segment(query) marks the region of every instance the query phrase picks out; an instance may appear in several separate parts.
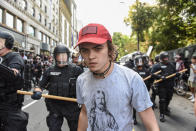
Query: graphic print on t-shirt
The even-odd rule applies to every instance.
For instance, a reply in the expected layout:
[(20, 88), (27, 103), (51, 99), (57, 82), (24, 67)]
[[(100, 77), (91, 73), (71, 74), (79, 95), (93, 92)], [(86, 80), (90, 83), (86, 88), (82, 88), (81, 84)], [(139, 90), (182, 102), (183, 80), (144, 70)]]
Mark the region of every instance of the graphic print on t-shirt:
[(93, 95), (93, 99), (90, 111), (90, 115), (88, 119), (89, 119), (90, 126), (92, 131), (118, 131), (119, 127), (114, 117), (107, 108), (106, 103), (107, 103), (106, 98), (105, 92), (102, 90), (98, 89)]

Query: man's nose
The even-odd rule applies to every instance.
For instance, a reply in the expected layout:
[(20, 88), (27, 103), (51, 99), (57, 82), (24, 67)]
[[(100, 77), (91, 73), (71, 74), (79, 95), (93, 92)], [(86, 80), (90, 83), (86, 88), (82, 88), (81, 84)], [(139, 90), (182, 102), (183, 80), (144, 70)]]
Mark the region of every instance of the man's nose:
[(96, 56), (94, 51), (89, 51), (89, 59), (94, 59), (95, 57)]

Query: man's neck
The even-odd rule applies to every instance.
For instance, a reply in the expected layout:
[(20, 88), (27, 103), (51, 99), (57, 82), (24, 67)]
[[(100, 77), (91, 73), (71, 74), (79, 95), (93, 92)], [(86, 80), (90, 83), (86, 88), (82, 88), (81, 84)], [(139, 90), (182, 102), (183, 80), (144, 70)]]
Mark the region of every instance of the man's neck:
[(103, 79), (110, 75), (112, 72), (114, 67), (114, 63), (112, 61), (111, 63), (111, 68), (110, 66), (109, 70), (104, 76), (94, 75), (95, 78), (99, 79)]

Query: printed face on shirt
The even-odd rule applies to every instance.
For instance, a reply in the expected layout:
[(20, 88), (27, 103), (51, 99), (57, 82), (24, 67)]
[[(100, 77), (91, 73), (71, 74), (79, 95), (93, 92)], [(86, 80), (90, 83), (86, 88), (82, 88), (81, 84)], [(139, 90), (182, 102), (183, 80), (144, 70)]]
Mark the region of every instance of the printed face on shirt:
[(105, 71), (109, 65), (109, 61), (108, 48), (107, 43), (105, 43), (101, 45), (94, 44), (90, 43), (84, 43), (82, 44), (81, 44), (79, 48), (80, 48), (80, 52), (82, 57), (83, 58), (85, 63), (92, 72), (101, 73)]
[(104, 107), (105, 103), (105, 96), (103, 92), (103, 91), (98, 90), (96, 93), (95, 98), (95, 103), (97, 107), (101, 110), (103, 110), (105, 106)]

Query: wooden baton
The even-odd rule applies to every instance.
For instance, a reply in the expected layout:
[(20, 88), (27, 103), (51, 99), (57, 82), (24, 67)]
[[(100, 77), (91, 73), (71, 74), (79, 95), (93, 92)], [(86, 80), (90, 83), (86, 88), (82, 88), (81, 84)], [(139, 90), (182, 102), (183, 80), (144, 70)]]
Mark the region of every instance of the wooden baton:
[[(172, 78), (172, 77), (176, 76), (176, 73), (172, 74), (166, 77), (166, 79)], [(158, 79), (160, 80), (157, 80), (153, 83), (155, 84), (160, 82), (164, 80), (162, 79)], [(185, 69), (183, 70), (178, 72), (178, 73), (182, 73), (187, 71), (187, 69)]]
[[(77, 102), (77, 99), (73, 98), (58, 96), (43, 94), (42, 94), (42, 97), (52, 99), (60, 100), (73, 102)], [(30, 92), (18, 90), (17, 91), (18, 94), (29, 95), (33, 95), (33, 92)]]
[[(151, 75), (150, 75), (142, 80), (144, 80), (144, 81), (149, 79), (153, 76)], [(160, 71), (162, 70), (155, 72), (154, 74), (156, 75), (162, 72)]]

